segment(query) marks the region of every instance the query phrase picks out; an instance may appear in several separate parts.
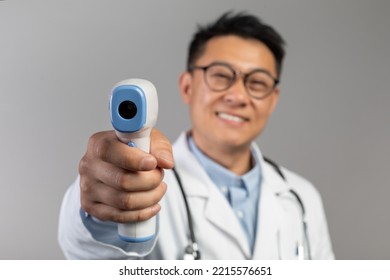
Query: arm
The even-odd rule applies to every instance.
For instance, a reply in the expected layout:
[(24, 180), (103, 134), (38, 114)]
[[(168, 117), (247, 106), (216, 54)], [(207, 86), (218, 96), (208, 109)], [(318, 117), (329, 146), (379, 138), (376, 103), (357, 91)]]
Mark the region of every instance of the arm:
[(88, 259), (98, 259), (138, 257), (147, 253), (153, 248), (155, 239), (148, 243), (135, 245), (121, 241), (117, 236), (117, 230), (116, 223), (139, 221), (147, 220), (158, 213), (160, 209), (159, 203), (166, 190), (166, 185), (162, 182), (164, 169), (173, 168), (173, 159), (171, 145), (167, 139), (157, 130), (153, 130), (151, 136), (151, 155), (138, 149), (132, 148), (118, 141), (113, 131), (96, 133), (89, 140), (87, 151), (80, 163), (79, 171), (80, 175), (76, 181), (69, 189), (65, 195), (61, 209), (59, 228), (59, 242), (67, 258)]

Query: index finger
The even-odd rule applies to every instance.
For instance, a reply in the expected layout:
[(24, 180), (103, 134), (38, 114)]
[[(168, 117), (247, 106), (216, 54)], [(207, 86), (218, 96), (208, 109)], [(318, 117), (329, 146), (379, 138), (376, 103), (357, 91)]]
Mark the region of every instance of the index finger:
[(148, 171), (153, 169), (157, 167), (157, 159), (153, 156), (137, 148), (130, 147), (126, 144), (119, 141), (114, 131), (110, 131), (106, 132), (101, 132), (96, 134), (92, 136), (90, 142), (91, 148), (96, 156), (104, 161), (127, 170), (136, 171)]
[(174, 164), (174, 159), (172, 150), (172, 146), (170, 142), (166, 136), (160, 131), (157, 129), (153, 128), (151, 132), (151, 143), (150, 152), (157, 160), (157, 164), (160, 168), (169, 169), (173, 168)]

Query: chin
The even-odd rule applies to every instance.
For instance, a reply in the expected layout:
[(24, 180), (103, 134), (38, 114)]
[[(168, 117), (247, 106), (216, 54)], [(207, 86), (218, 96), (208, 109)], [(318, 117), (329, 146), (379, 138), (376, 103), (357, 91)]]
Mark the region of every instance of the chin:
[(230, 149), (239, 149), (246, 148), (251, 145), (252, 140), (240, 137), (223, 137), (223, 135), (221, 140), (220, 138), (219, 144)]

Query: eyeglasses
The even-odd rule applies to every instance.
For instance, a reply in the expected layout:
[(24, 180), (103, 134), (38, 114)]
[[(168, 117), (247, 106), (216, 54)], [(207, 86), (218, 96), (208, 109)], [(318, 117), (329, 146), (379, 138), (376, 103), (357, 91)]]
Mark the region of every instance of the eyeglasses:
[(215, 62), (207, 66), (193, 66), (189, 67), (189, 72), (199, 69), (204, 71), (204, 77), (206, 83), (210, 89), (217, 92), (226, 90), (231, 87), (236, 80), (241, 76), (248, 94), (255, 99), (261, 99), (266, 97), (272, 93), (279, 80), (275, 78), (265, 69), (256, 69), (248, 73), (243, 73), (235, 69), (227, 63)]

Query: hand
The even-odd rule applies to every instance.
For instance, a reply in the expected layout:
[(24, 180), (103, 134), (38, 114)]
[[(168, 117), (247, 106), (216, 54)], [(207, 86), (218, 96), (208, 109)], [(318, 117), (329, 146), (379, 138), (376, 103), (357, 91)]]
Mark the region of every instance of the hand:
[(153, 129), (151, 133), (151, 148), (149, 154), (139, 149), (130, 147), (117, 139), (114, 131), (99, 132), (90, 137), (86, 153), (81, 160), (79, 165), (80, 181), (81, 207), (89, 214), (103, 221), (111, 221), (119, 223), (133, 222), (146, 220), (157, 214), (161, 208), (158, 203), (166, 192), (167, 186), (163, 181), (164, 169), (172, 169), (174, 164), (171, 144), (168, 140), (160, 131)]

